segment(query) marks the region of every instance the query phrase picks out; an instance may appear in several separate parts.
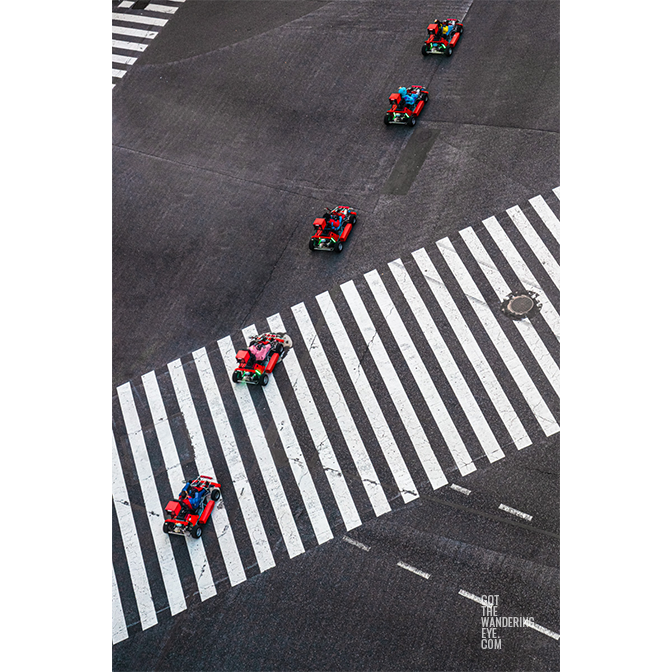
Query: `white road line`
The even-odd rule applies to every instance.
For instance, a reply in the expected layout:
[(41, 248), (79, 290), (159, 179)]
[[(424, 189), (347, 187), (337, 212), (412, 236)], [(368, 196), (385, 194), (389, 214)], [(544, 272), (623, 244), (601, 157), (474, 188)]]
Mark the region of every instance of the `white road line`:
[(429, 373), (410, 336), (377, 271), (373, 270), (364, 276), (381, 311), (384, 316), (393, 335), (423, 396), (449, 450), (461, 474), (465, 475), (474, 471), (476, 468), (461, 438)]
[[(333, 538), (331, 530), (304, 456), (293, 428), (288, 413), (274, 377), (271, 374), (268, 384), (263, 389), (275, 424), (291, 469), (319, 544), (323, 543)], [(254, 324), (242, 330), (246, 342), (259, 333)]]
[[(174, 497), (176, 498), (184, 485), (184, 475), (159, 388), (155, 372), (152, 371), (142, 376), (143, 385), (149, 406), (157, 437), (161, 450), (168, 477)], [(186, 535), (186, 544), (196, 579), (200, 597), (202, 601), (217, 594), (202, 539), (195, 539)], [(211, 469), (202, 473), (212, 474)]]
[(560, 285), (560, 268), (558, 263), (549, 251), (544, 242), (532, 226), (518, 205), (508, 209), (507, 213), (545, 269), (551, 279), (558, 288)]
[[(559, 368), (533, 325), (529, 319), (512, 321), (524, 340), (557, 394), (560, 395), (559, 379), (560, 375)], [(489, 255), (471, 227), (459, 231), (461, 236), (469, 248), (473, 256), (481, 268), (488, 281), (499, 298), (502, 299), (512, 291), (495, 266)]]
[(168, 19), (164, 19), (123, 13), (117, 13), (113, 12), (112, 17), (113, 21), (115, 20), (127, 22), (138, 23), (148, 25), (153, 25), (161, 27), (165, 25), (168, 21)]
[(559, 432), (559, 427), (548, 407), (539, 393), (535, 385), (483, 297), (462, 261), (456, 252), (450, 240), (446, 237), (436, 243), (445, 260), (477, 315), (521, 392), (544, 432), (548, 436)]
[(118, 63), (127, 65), (131, 65), (136, 62), (137, 58), (115, 54), (113, 52), (112, 56), (112, 60), (114, 63)]
[[(338, 508), (347, 530), (352, 529), (362, 524), (341, 469), (302, 371), (293, 348), (284, 358), (283, 363), (305, 420), (326, 477), (331, 487)], [(285, 333), (286, 329), (279, 314), (267, 318), (270, 330), (277, 333)]]
[(426, 579), (428, 579), (432, 576), (428, 573), (418, 569), (404, 562), (400, 561), (396, 565), (418, 575)]
[(118, 40), (112, 39), (112, 47), (120, 49), (136, 51), (144, 51), (148, 45), (144, 44)]
[(173, 14), (180, 8), (153, 3), (151, 3), (146, 7), (144, 11), (148, 11), (165, 13), (169, 13)]
[[(242, 513), (261, 572), (275, 565), (247, 478), (234, 441), (228, 425), (228, 420), (225, 413), (216, 400), (218, 393), (212, 391), (212, 379), (206, 374), (204, 383), (199, 370), (199, 377), (206, 396), (215, 427), (239, 501)], [(176, 360), (168, 364), (168, 369), (180, 410), (183, 416), (193, 449), (195, 462), (200, 473), (214, 476), (214, 471), (181, 361)], [(225, 507), (218, 504), (213, 510), (212, 518), (231, 586), (247, 580)]]
[(112, 495), (124, 549), (142, 628), (144, 630), (158, 623), (158, 621), (139, 541), (121, 465), (114, 437), (112, 437)]
[(459, 595), (476, 602), (484, 606), (491, 606), (486, 600), (467, 591), (460, 589), (459, 591)]
[(437, 489), (445, 485), (447, 481), (420, 421), (405, 391), (404, 387), (368, 313), (353, 281), (341, 285), (341, 289), (370, 351), (414, 447), (417, 455), (433, 488)]
[(525, 620), (524, 625), (540, 632), (556, 640), (560, 640), (560, 635), (544, 627), (537, 624), (533, 621)]
[(334, 304), (328, 292), (315, 296), (330, 331), (359, 398), (404, 502), (411, 501), (419, 496), (415, 485), (406, 465), (396, 442), (368, 380)]
[(524, 287), (532, 290), (538, 294), (541, 305), (541, 314), (559, 340), (560, 332), (560, 317), (538, 282), (496, 218), (494, 216), (482, 221), (487, 230), (509, 263)]
[(240, 384), (232, 382), (231, 377), (237, 365), (231, 337), (227, 337), (218, 341), (218, 345), (229, 376), (229, 381), (231, 385), (242, 416), (274, 511), (290, 558), (294, 557), (304, 552), (305, 550), (268, 445), (253, 402), (246, 384)]
[(497, 461), (505, 456), (495, 437), (441, 334), (412, 280), (400, 259), (388, 264), (401, 290), (437, 360), (437, 369), (442, 371), (449, 383), (453, 393), (460, 404), (484, 451), (490, 462)]
[(122, 78), (126, 73), (126, 71), (112, 68), (112, 75), (113, 77)]
[(119, 8), (129, 8), (134, 4), (136, 0), (121, 0), (123, 1), (119, 4)]
[(362, 550), (367, 551), (367, 552), (371, 550), (371, 547), (364, 544), (345, 535), (341, 538), (348, 543), (361, 549)]
[(553, 191), (558, 199), (559, 201), (560, 199), (560, 186), (559, 186), (555, 188), (554, 187)]
[(463, 494), (467, 496), (471, 494), (471, 490), (465, 488), (455, 484), (450, 484), (450, 488)]
[(158, 34), (158, 32), (120, 26), (114, 25), (112, 27), (112, 34), (122, 35), (132, 37), (143, 39), (154, 39)]
[(112, 567), (112, 643), (115, 644), (128, 638), (128, 634), (116, 578), (113, 565)]
[(149, 525), (152, 535), (172, 615), (180, 612), (186, 609), (186, 603), (180, 579), (169, 538), (163, 531), (163, 508), (157, 489), (142, 430), (136, 408), (130, 383), (117, 387), (118, 397), (142, 493)]
[(423, 247), (412, 254), (443, 312), (448, 320), (487, 393), (518, 450), (532, 444), (531, 440), (528, 435), (478, 344), (450, 293), (426, 251)]
[(377, 517), (391, 510), (391, 509), (369, 456), (364, 446), (351, 414), (312, 322), (304, 304), (301, 303), (292, 307), (293, 314), (326, 394), (364, 487)]
[(530, 203), (549, 230), (558, 241), (560, 240), (560, 221), (553, 212), (541, 195), (539, 195), (529, 200)]
[(498, 508), (511, 514), (522, 518), (526, 520), (531, 521), (533, 517), (530, 515), (508, 506), (501, 503)]

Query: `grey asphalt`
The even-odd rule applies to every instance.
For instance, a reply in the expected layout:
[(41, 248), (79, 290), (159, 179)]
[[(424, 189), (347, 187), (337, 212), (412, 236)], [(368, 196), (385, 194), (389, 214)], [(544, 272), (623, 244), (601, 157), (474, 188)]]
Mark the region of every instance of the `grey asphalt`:
[[(113, 96), (113, 189), (114, 249), (113, 382), (115, 386), (297, 303), (559, 185), (559, 3), (511, 1), (447, 3), (341, 2), (199, 2), (188, 0), (115, 89)], [(556, 436), (533, 445), (455, 482), (473, 491), (468, 496), (447, 488), (364, 525), (348, 535), (371, 547), (368, 552), (337, 538), (198, 605), (194, 596), (187, 611), (174, 617), (159, 613), (159, 624), (114, 646), (114, 670), (320, 670), (558, 670), (560, 644), (543, 633), (518, 627), (502, 634), (502, 651), (481, 650), (480, 606), (458, 593), (499, 594), (504, 615), (528, 615), (553, 632), (559, 632), (559, 442)], [(313, 219), (325, 205), (350, 204), (360, 211), (359, 223), (342, 255), (311, 254), (307, 245)], [(430, 102), (414, 129), (382, 125), (388, 95), (401, 84), (420, 83), (430, 90)], [(426, 24), (437, 15), (464, 18), (465, 34), (451, 59), (420, 56)], [(502, 502), (534, 516), (530, 524), (497, 508)], [(427, 580), (395, 565), (400, 560), (431, 574)]]

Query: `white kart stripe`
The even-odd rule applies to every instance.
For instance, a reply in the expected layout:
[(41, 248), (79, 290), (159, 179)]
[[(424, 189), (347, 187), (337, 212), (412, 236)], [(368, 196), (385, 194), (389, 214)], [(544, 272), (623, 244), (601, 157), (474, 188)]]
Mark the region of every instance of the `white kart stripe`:
[(558, 339), (560, 335), (560, 317), (538, 282), (517, 250), (495, 217), (494, 216), (482, 221), (493, 239), (525, 288), (530, 289), (538, 294), (541, 305), (541, 314)]
[(127, 65), (131, 65), (136, 62), (137, 58), (133, 57), (119, 55), (112, 53), (112, 61), (115, 63), (123, 64)]
[(158, 32), (113, 25), (112, 28), (112, 34), (120, 35), (144, 39), (152, 39), (158, 35)]
[(151, 25), (162, 27), (168, 22), (168, 19), (163, 19), (146, 16), (141, 16), (129, 14), (112, 12), (112, 18), (113, 20)]
[(500, 417), (511, 436), (517, 449), (522, 449), (532, 443), (522, 424), (490, 366), (449, 291), (426, 251), (423, 247), (412, 254), (443, 312), (448, 320)]
[(149, 525), (152, 535), (172, 616), (186, 609), (186, 603), (180, 579), (169, 538), (163, 531), (163, 508), (157, 489), (142, 430), (136, 408), (130, 383), (126, 383), (117, 389), (120, 404), (144, 502)]
[[(273, 375), (271, 375), (268, 384), (263, 389), (290, 466), (299, 490), (319, 544), (323, 543), (333, 538), (326, 516), (297, 438), (294, 431), (283, 400)], [(253, 324), (243, 330), (244, 338), (248, 341), (259, 333)]]
[(375, 269), (364, 276), (381, 311), (384, 316), (408, 366), (422, 394), (452, 456), (461, 474), (465, 475), (474, 471), (476, 468), (459, 434), (431, 377), (381, 279), (378, 273)]
[[(560, 395), (559, 382), (559, 369), (529, 318), (522, 320), (511, 320), (525, 341), (556, 393)], [(471, 227), (459, 231), (461, 236), (469, 248), (473, 256), (481, 268), (488, 281), (499, 298), (502, 299), (512, 291), (495, 266), (489, 255)]]
[(261, 425), (247, 385), (243, 383), (235, 383), (230, 379), (237, 366), (233, 345), (230, 336), (218, 341), (218, 345), (229, 376), (229, 381), (231, 385), (242, 416), (274, 511), (290, 558), (297, 556), (305, 551), (304, 547), (295, 522)]
[(457, 254), (450, 240), (446, 237), (436, 243), (445, 260), (500, 355), (502, 359), (547, 437), (558, 432), (559, 426), (537, 389), (535, 385), (483, 297), (462, 261)]
[(560, 240), (560, 221), (553, 212), (541, 195), (539, 195), (529, 200), (530, 203), (549, 230), (558, 241)]
[(148, 45), (144, 44), (112, 39), (112, 47), (120, 49), (136, 51), (144, 51)]
[(128, 634), (119, 592), (116, 576), (112, 566), (112, 643), (115, 644), (128, 638)]
[[(155, 372), (153, 371), (142, 376), (143, 385), (148, 402), (158, 440), (174, 499), (178, 496), (183, 487), (185, 479), (158, 385)], [(194, 539), (190, 536), (185, 536), (186, 543), (195, 577), (197, 582), (200, 597), (202, 601), (214, 596), (217, 592), (214, 583), (202, 539)], [(205, 470), (201, 473), (212, 475), (212, 470)]]
[(114, 438), (112, 436), (112, 495), (125, 553), (142, 628), (144, 630), (158, 623), (158, 621), (139, 541), (121, 465)]
[(558, 199), (559, 201), (560, 199), (560, 186), (559, 186), (555, 188), (554, 187), (553, 191)]
[(558, 288), (560, 285), (560, 269), (559, 265), (546, 246), (544, 242), (532, 226), (518, 205), (508, 209), (507, 213), (545, 269), (551, 279)]
[(351, 414), (308, 313), (303, 303), (292, 307), (294, 316), (335, 416), (376, 516), (389, 512), (391, 509), (369, 456), (364, 446)]
[(490, 462), (497, 461), (505, 456), (456, 363), (447, 345), (416, 288), (402, 261), (398, 259), (388, 265), (394, 276), (436, 358), (438, 367), (446, 377), (455, 396), (459, 402), (483, 449)]
[(338, 350), (371, 425), (374, 433), (404, 501), (408, 502), (419, 497), (416, 487), (373, 391), (333, 302), (328, 292), (324, 292), (316, 297)]
[[(221, 427), (228, 424), (225, 414), (221, 418), (221, 410), (215, 401), (211, 400), (211, 383), (204, 384), (201, 377), (201, 382), (205, 393), (213, 420), (241, 508), (242, 514), (249, 532), (252, 545), (260, 567), (260, 571), (275, 566), (248, 482), (234, 441), (226, 442), (226, 430)], [(168, 364), (168, 369), (194, 452), (194, 458), (199, 472), (204, 475), (214, 476), (214, 470), (182, 365), (179, 359)], [(225, 507), (217, 505), (213, 510), (212, 517), (231, 586), (236, 585), (246, 580), (245, 572), (238, 551)]]
[[(283, 360), (283, 364), (290, 380), (301, 410), (322, 465), (326, 477), (331, 487), (338, 508), (347, 530), (358, 527), (361, 523), (357, 510), (319, 414), (293, 348)], [(287, 332), (279, 314), (275, 314), (267, 319), (271, 331), (278, 333)]]
[(385, 348), (357, 290), (354, 281), (341, 285), (341, 289), (356, 320), (363, 337), (369, 348), (383, 380), (388, 390), (420, 461), (433, 488), (437, 489), (447, 484), (447, 480), (421, 424), (398, 376), (395, 367), (389, 357)]

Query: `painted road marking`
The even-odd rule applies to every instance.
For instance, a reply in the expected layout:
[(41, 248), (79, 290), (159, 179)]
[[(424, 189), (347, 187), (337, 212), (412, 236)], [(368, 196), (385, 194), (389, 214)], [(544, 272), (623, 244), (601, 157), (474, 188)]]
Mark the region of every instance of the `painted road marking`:
[[(156, 375), (154, 371), (142, 376), (143, 385), (149, 406), (156, 433), (174, 498), (178, 496), (184, 484), (184, 475), (157, 381)], [(202, 601), (216, 595), (216, 590), (202, 539), (194, 539), (189, 536), (185, 536), (187, 548)], [(211, 469), (203, 472), (209, 474), (214, 473)]]
[(151, 531), (172, 616), (186, 609), (186, 603), (171, 544), (167, 534), (163, 533), (163, 508), (157, 489), (142, 430), (136, 408), (130, 383), (126, 383), (117, 388), (118, 396), (142, 494), (149, 526)]
[(529, 201), (546, 226), (559, 243), (560, 237), (560, 222), (541, 195), (539, 195), (529, 200)]
[(465, 495), (469, 495), (471, 494), (471, 490), (465, 488), (455, 484), (451, 484), (450, 487), (452, 489)]
[[(332, 533), (304, 456), (293, 428), (283, 400), (273, 375), (271, 375), (267, 386), (263, 387), (264, 393), (291, 469), (319, 544), (323, 543), (333, 538)], [(246, 342), (259, 333), (254, 324), (242, 330)]]
[(426, 579), (429, 579), (431, 575), (428, 573), (418, 569), (404, 562), (400, 561), (396, 565), (416, 574)]
[(218, 345), (227, 371), (232, 388), (248, 433), (249, 438), (278, 523), (290, 558), (302, 554), (305, 550), (280, 479), (247, 385), (234, 383), (231, 377), (237, 367), (237, 363), (231, 337), (227, 337), (218, 341)]
[(396, 280), (438, 362), (438, 366), (446, 377), (455, 396), (459, 402), (484, 451), (490, 462), (497, 461), (505, 456), (453, 357), (445, 341), (401, 260), (397, 260), (388, 265)]
[(560, 268), (558, 263), (549, 251), (544, 242), (521, 210), (518, 205), (508, 209), (507, 213), (543, 266), (556, 286), (560, 287)]
[(351, 414), (312, 322), (304, 304), (300, 303), (292, 307), (293, 314), (333, 411), (376, 516), (389, 512), (391, 509), (369, 456), (365, 448)]
[(465, 475), (474, 471), (476, 468), (463, 442), (427, 369), (390, 296), (377, 271), (373, 270), (364, 276), (382, 313), (386, 320), (395, 339), (424, 398), (448, 448), (461, 474)]
[(415, 485), (374, 393), (334, 304), (327, 291), (315, 297), (321, 309), (328, 327), (332, 334), (335, 343), (382, 451), (404, 501), (408, 503), (419, 496)]
[(531, 521), (533, 517), (530, 515), (508, 506), (501, 503), (498, 508), (511, 514), (522, 518), (526, 520)]
[(560, 636), (559, 634), (552, 631), (544, 627), (539, 625), (535, 621), (530, 621), (526, 619), (523, 623), (526, 627), (529, 627), (542, 633), (555, 639), (555, 640), (559, 640)]
[(345, 535), (341, 538), (348, 543), (361, 549), (367, 552), (371, 550), (371, 547), (364, 544)]
[(148, 25), (153, 25), (161, 27), (165, 25), (168, 21), (168, 19), (164, 19), (123, 13), (117, 13), (113, 12), (112, 17), (113, 21), (115, 20), (127, 22), (138, 23)]
[(555, 188), (554, 187), (553, 191), (558, 199), (559, 201), (560, 199), (560, 186), (559, 186)]
[[(559, 382), (560, 373), (558, 366), (540, 337), (536, 329), (529, 319), (511, 320), (525, 341), (556, 393), (560, 395)], [(511, 293), (511, 289), (499, 272), (482, 244), (470, 226), (459, 233), (469, 248), (473, 256), (481, 268), (488, 281), (497, 295), (501, 299)]]
[(136, 51), (144, 51), (148, 45), (144, 44), (118, 40), (113, 39), (112, 44), (113, 48)]
[(158, 623), (156, 612), (143, 558), (120, 461), (114, 437), (112, 437), (112, 495), (123, 545), (142, 628), (144, 630)]
[(172, 14), (176, 12), (178, 8), (154, 3), (150, 3), (145, 9), (145, 11), (149, 11), (166, 13), (170, 13)]
[(359, 293), (353, 281), (340, 285), (343, 293), (365, 341), (368, 345), (371, 354), (415, 449), (417, 455), (434, 489), (444, 486), (447, 481), (420, 421), (405, 391), (404, 387), (372, 321)]
[(532, 443), (522, 424), (469, 328), (465, 320), (425, 249), (424, 248), (412, 253), (414, 258), (441, 308), (444, 313), (499, 415), (518, 449), (522, 449)]
[(537, 389), (528, 373), (480, 292), (453, 246), (450, 240), (446, 237), (436, 243), (446, 262), (487, 332), (489, 336), (544, 432), (548, 436), (557, 433), (560, 429), (551, 412)]
[(128, 634), (122, 606), (114, 567), (112, 567), (112, 621), (113, 625), (112, 630), (112, 640), (113, 644), (128, 638)]
[(122, 78), (126, 73), (126, 71), (122, 70), (114, 69), (113, 67), (112, 71), (112, 75), (113, 77)]
[(112, 53), (112, 62), (116, 63), (128, 65), (132, 65), (138, 58), (127, 56), (120, 55)]
[(541, 314), (558, 339), (560, 334), (560, 319), (558, 313), (547, 297), (540, 285), (515, 247), (495, 217), (494, 216), (482, 221), (487, 230), (514, 271), (520, 281), (526, 289), (531, 289), (538, 294), (541, 304)]
[(112, 31), (113, 34), (123, 35), (143, 39), (154, 39), (158, 34), (158, 32), (120, 26), (114, 25), (113, 24)]
[[(282, 361), (287, 373), (323, 468), (326, 477), (332, 490), (338, 508), (347, 530), (352, 529), (362, 524), (360, 518), (321, 418), (293, 348)], [(279, 313), (266, 319), (272, 332), (279, 333), (287, 333)]]
[[(202, 360), (194, 358), (215, 427), (240, 504), (241, 509), (260, 568), (267, 568), (275, 565), (256, 507), (239, 454), (231, 433), (227, 434), (228, 423), (223, 406), (218, 406), (215, 395), (212, 391), (212, 379), (207, 372), (200, 373), (207, 368)], [(214, 476), (214, 470), (181, 361), (176, 359), (167, 366), (192, 446), (195, 461), (200, 473)], [(217, 505), (213, 510), (212, 518), (231, 586), (247, 580), (238, 551), (225, 507)], [(245, 494), (240, 496), (239, 489)]]
[(467, 591), (460, 589), (459, 591), (459, 595), (478, 603), (482, 605), (487, 607), (491, 606), (486, 600)]

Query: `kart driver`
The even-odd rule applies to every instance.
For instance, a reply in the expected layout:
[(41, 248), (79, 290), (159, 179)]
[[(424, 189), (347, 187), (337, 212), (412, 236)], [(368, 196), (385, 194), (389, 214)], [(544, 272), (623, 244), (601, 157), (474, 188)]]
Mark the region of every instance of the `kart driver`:
[(344, 223), (344, 218), (338, 211), (333, 211), (329, 213), (328, 225), (339, 237), (343, 229)]
[(179, 494), (179, 499), (187, 504), (193, 511), (197, 511), (205, 494), (205, 490), (198, 490), (193, 487), (191, 483), (187, 483)]
[(401, 96), (403, 101), (405, 102), (407, 106), (412, 107), (414, 106), (419, 96), (417, 93), (413, 94), (408, 94), (406, 87), (399, 87), (398, 92)]
[(453, 31), (457, 21), (452, 20), (452, 21), (445, 22), (441, 30), (442, 37), (447, 40), (449, 36)]
[(257, 345), (257, 344), (250, 346), (248, 350), (250, 354), (250, 360), (249, 364), (253, 365), (257, 362), (262, 363), (266, 358), (271, 348), (271, 344), (269, 343), (265, 345)]

